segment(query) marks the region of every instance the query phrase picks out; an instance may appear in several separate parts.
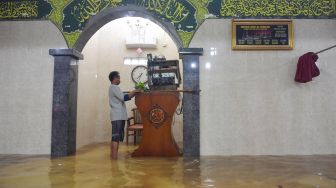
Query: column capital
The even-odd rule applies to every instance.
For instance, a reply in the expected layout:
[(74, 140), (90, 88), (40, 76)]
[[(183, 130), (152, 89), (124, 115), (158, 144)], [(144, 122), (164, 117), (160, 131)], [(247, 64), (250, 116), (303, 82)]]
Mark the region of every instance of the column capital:
[(182, 55), (199, 55), (199, 56), (203, 55), (203, 48), (180, 48), (179, 50), (179, 54)]
[(49, 49), (49, 54), (55, 57), (58, 56), (70, 56), (77, 60), (82, 60), (84, 58), (83, 54), (82, 54), (78, 51), (74, 49)]

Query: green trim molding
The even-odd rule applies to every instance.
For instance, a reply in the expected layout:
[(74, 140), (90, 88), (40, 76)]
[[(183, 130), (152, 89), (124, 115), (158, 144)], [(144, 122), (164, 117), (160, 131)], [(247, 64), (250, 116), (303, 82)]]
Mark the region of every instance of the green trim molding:
[(280, 19), (285, 18), (290, 18), (329, 19), (336, 18), (336, 0), (1, 0), (0, 5), (0, 21), (17, 20), (51, 20), (60, 30), (63, 34), (68, 44), (69, 48), (73, 47), (90, 18), (105, 9), (121, 6), (134, 5), (143, 7), (159, 19), (164, 20), (173, 24), (180, 37), (184, 47), (188, 46), (195, 32), (204, 20), (208, 18), (265, 18), (267, 19), (276, 18)]

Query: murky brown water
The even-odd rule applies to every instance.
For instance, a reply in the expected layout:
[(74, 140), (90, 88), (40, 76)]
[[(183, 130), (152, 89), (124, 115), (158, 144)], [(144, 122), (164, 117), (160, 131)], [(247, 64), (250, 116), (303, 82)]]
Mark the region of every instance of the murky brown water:
[(336, 155), (318, 156), (287, 156), (283, 157), (273, 156), (265, 156), (249, 157), (245, 156), (233, 157), (203, 157), (199, 159), (175, 158), (131, 158), (130, 154), (136, 147), (127, 147), (122, 144), (119, 161), (110, 160), (109, 155), (109, 143), (89, 146), (78, 151), (76, 156), (54, 159), (49, 159), (49, 157), (37, 156), (0, 155), (0, 188), (98, 188), (103, 187), (120, 188), (183, 188), (206, 187), (231, 188), (336, 188)]

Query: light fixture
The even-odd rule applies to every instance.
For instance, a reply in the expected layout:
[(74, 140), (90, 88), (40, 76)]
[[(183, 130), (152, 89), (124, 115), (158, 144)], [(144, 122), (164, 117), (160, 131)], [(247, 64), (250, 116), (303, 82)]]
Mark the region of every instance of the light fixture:
[(210, 50), (210, 55), (212, 56), (216, 56), (217, 54), (217, 48), (213, 47), (211, 47)]
[(207, 69), (211, 69), (211, 63), (209, 62), (208, 61), (205, 65), (206, 70)]

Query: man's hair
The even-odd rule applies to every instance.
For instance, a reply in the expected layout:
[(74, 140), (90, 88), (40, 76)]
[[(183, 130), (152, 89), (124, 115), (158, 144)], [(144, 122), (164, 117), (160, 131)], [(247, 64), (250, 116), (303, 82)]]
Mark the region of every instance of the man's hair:
[(111, 72), (110, 72), (109, 76), (109, 80), (112, 82), (115, 78), (119, 77), (119, 72), (117, 71), (113, 71)]

